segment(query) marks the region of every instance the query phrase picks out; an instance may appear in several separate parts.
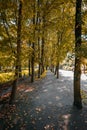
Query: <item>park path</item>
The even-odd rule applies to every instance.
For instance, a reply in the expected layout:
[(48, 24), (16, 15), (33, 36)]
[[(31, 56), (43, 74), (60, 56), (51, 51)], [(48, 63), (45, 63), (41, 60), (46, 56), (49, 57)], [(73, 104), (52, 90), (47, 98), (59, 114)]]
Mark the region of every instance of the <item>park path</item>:
[[(35, 81), (33, 84), (29, 83), (26, 82), (26, 86), (25, 84), (26, 89), (22, 89), (18, 91), (16, 102), (11, 109), (6, 109), (11, 112), (8, 112), (4, 113), (3, 119), (1, 120), (1, 128), (0, 130), (86, 130), (87, 128), (87, 109), (86, 105), (82, 110), (78, 110), (75, 108), (73, 108), (73, 82), (72, 73), (71, 74), (72, 76), (66, 75), (65, 71), (61, 71), (60, 69), (60, 78), (58, 79), (57, 80), (53, 73), (50, 72), (50, 70), (48, 70), (47, 75), (45, 78), (40, 81)], [(86, 81), (83, 83), (82, 81), (82, 84), (85, 88), (86, 84)], [(22, 88), (23, 84), (20, 87)]]

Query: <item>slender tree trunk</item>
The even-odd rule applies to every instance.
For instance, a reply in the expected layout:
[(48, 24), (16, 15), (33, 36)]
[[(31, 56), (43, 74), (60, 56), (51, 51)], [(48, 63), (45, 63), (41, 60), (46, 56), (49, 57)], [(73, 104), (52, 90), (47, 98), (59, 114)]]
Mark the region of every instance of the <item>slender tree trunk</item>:
[(22, 72), (21, 65), (19, 65), (19, 77), (22, 77)]
[[(31, 59), (29, 55), (28, 64), (28, 75), (31, 76)], [(29, 39), (29, 49), (31, 46), (31, 41)]]
[(10, 102), (10, 104), (13, 103), (14, 100), (16, 95), (17, 85), (17, 80), (20, 75), (21, 77), (21, 57), (20, 59), (21, 51), (21, 27), (22, 13), (22, 1), (20, 0), (19, 3), (18, 17), (18, 21), (17, 30), (17, 49), (16, 62), (15, 73), (14, 80), (13, 84), (12, 89), (10, 100), (9, 104)]
[(46, 71), (48, 68), (48, 64), (46, 67)]
[[(36, 44), (32, 43), (32, 49), (33, 49), (31, 61), (31, 82), (34, 82), (35, 73), (34, 69), (34, 65), (35, 55), (34, 49), (35, 51), (35, 45)], [(34, 21), (33, 20), (33, 22), (34, 22)], [(35, 32), (34, 31), (34, 33), (35, 33)]]
[(40, 78), (41, 70), (41, 66), (39, 62), (38, 74), (38, 78)]
[(54, 74), (56, 75), (56, 70), (57, 66), (56, 65)]
[(42, 39), (42, 44), (41, 57), (41, 75), (44, 71), (44, 46), (45, 42), (44, 35), (44, 27), (45, 21), (45, 17), (43, 15), (42, 20), (43, 24), (42, 31), (42, 36), (43, 34)]
[(29, 76), (31, 76), (31, 62), (29, 58), (28, 68)]
[(60, 57), (59, 59), (60, 55), (60, 47), (59, 49), (60, 44), (62, 41), (62, 34), (60, 32), (60, 35), (58, 31), (57, 34), (57, 61), (56, 70), (57, 78), (59, 78), (59, 61)]
[(52, 71), (54, 74), (54, 65), (52, 65)]
[(37, 20), (36, 24), (38, 25), (38, 68), (39, 66), (38, 71), (38, 78), (40, 78), (41, 72), (41, 53), (40, 40), (40, 35), (39, 37), (40, 33), (40, 30), (41, 32), (40, 27), (40, 21), (41, 23), (40, 16), (40, 0), (37, 0)]
[(81, 62), (80, 50), (81, 46), (81, 6), (82, 0), (76, 0), (76, 15), (75, 22), (76, 20), (75, 27), (75, 62), (74, 77), (74, 106), (75, 106), (80, 109), (82, 108), (82, 104), (80, 90), (80, 84), (81, 70), (81, 66), (80, 68)]
[(38, 78), (40, 78), (41, 70), (41, 59), (40, 46), (40, 38), (38, 38), (38, 56), (39, 62), (38, 66), (39, 64), (38, 73)]
[(1, 72), (2, 68), (0, 65), (0, 70)]
[(22, 77), (21, 63), (21, 34), (22, 20), (22, 2), (23, 1), (19, 0), (19, 6), (18, 19), (18, 24), (17, 37), (17, 59), (18, 73), (18, 77)]
[[(32, 43), (32, 49), (33, 49), (31, 61), (31, 82), (34, 82), (35, 73), (34, 69), (34, 65), (35, 55), (35, 41)], [(34, 12), (33, 19), (33, 24), (35, 27), (35, 0), (34, 3), (33, 8), (34, 6), (33, 11)], [(33, 39), (35, 40), (35, 28), (33, 34)]]
[[(34, 82), (34, 78), (35, 74), (34, 71), (34, 51), (33, 54), (31, 61), (31, 82)], [(34, 50), (34, 46), (33, 44), (33, 48)]]
[(44, 35), (42, 38), (42, 47), (41, 60), (41, 75), (44, 71)]
[(59, 63), (58, 63), (56, 68), (57, 78), (59, 78)]

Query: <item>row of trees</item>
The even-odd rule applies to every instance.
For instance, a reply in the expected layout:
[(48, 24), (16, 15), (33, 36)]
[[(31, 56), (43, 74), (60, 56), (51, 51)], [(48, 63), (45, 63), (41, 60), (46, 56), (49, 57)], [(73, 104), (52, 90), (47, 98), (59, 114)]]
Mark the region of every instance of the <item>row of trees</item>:
[[(38, 78), (40, 78), (40, 76), (44, 71), (47, 66), (51, 66), (51, 69), (56, 68), (55, 74), (57, 74), (57, 79), (59, 76), (59, 65), (62, 63), (66, 56), (68, 52), (74, 53), (76, 54), (75, 59), (74, 85), (74, 105), (81, 108), (82, 104), (81, 105), (80, 84), (80, 78), (81, 72), (80, 74), (81, 55), (79, 54), (82, 54), (80, 50), (82, 50), (81, 41), (81, 27), (82, 23), (81, 21), (81, 17), (83, 17), (83, 33), (82, 31), (83, 37), (86, 31), (85, 30), (86, 21), (85, 18), (87, 14), (85, 9), (84, 8), (85, 6), (86, 8), (86, 2), (79, 1), (59, 0), (61, 1), (55, 0), (25, 0), (27, 1), (21, 0), (1, 0), (0, 3), (0, 57), (0, 70), (4, 69), (5, 68), (9, 69), (10, 68), (15, 68), (15, 73), (10, 103), (12, 103), (15, 97), (15, 95), (17, 87), (17, 83), (18, 77), (22, 77), (22, 68), (27, 67), (29, 71), (29, 77), (31, 74), (31, 82), (34, 82), (35, 72), (35, 68), (38, 64)], [(76, 5), (76, 15), (75, 12), (75, 3)], [(84, 7), (83, 8), (83, 12), (80, 7)], [(85, 55), (84, 52), (83, 55)], [(85, 48), (87, 47), (82, 47)]]

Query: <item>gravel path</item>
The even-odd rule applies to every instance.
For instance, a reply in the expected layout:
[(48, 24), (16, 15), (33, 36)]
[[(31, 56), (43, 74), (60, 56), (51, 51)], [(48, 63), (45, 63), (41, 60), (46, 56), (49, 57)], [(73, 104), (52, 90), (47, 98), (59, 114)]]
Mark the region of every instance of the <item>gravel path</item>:
[[(26, 89), (22, 89), (17, 96), (16, 103), (12, 106), (8, 107), (7, 105), (7, 110), (1, 112), (2, 117), (0, 121), (1, 127), (1, 129), (0, 130), (87, 130), (87, 111), (86, 113), (87, 108), (85, 105), (82, 110), (77, 110), (77, 109), (73, 107), (73, 74), (72, 72), (68, 72), (60, 70), (60, 77), (58, 80), (54, 75), (54, 74), (49, 71), (47, 72), (47, 76), (43, 79), (40, 81), (36, 81), (32, 84), (28, 83), (27, 82)], [(85, 89), (86, 89), (87, 80), (86, 82), (86, 80), (82, 80), (82, 88)], [(87, 77), (83, 78), (85, 79)]]

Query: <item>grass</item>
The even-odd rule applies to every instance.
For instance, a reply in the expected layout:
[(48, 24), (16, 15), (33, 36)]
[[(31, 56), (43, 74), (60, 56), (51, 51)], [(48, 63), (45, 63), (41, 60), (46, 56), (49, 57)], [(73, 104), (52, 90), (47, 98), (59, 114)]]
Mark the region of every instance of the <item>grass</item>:
[[(5, 83), (9, 81), (13, 81), (14, 77), (14, 72), (6, 72), (8, 73), (3, 72), (5, 73), (0, 73), (0, 83)], [(23, 70), (22, 73), (22, 75), (28, 75), (28, 70)]]
[[(14, 77), (14, 72), (9, 72), (5, 73), (0, 73), (0, 83), (5, 83), (9, 81), (13, 81)], [(22, 70), (22, 76), (26, 75), (27, 77), (28, 73), (28, 69), (24, 70)], [(46, 75), (46, 70), (41, 76), (41, 78), (44, 78)], [(38, 80), (37, 76), (38, 74), (37, 75), (38, 71), (37, 69), (35, 72), (36, 78), (34, 79)]]

